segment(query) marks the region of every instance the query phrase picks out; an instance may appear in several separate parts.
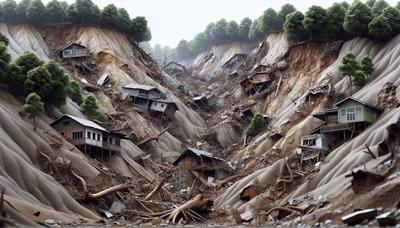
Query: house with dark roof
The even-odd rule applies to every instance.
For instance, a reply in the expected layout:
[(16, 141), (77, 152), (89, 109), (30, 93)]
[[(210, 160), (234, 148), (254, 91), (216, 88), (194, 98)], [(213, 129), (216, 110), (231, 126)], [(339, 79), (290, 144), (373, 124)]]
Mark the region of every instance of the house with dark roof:
[(130, 84), (122, 87), (122, 92), (132, 99), (132, 103), (135, 108), (141, 111), (147, 112), (148, 111), (151, 104), (152, 100), (165, 99), (165, 95), (157, 88), (152, 86), (147, 85), (135, 84)]
[(61, 49), (61, 56), (63, 59), (76, 58), (89, 56), (88, 48), (85, 46), (81, 44), (76, 43), (72, 43)]
[(68, 141), (82, 151), (92, 156), (99, 156), (104, 157), (104, 154), (108, 154), (110, 156), (114, 153), (119, 153), (121, 150), (120, 142), (123, 135), (115, 133), (109, 131), (92, 121), (85, 119), (66, 114), (61, 117), (52, 123), (51, 122), (51, 126), (62, 135)]
[(212, 107), (216, 105), (217, 101), (217, 97), (212, 93), (206, 93), (208, 94), (203, 94), (199, 96), (193, 97), (192, 100), (197, 106), (202, 108), (207, 109)]
[(164, 71), (170, 75), (177, 76), (177, 77), (181, 76), (185, 74), (187, 74), (187, 70), (185, 66), (176, 62), (172, 61), (173, 62), (170, 62), (166, 65), (163, 68)]
[(152, 114), (156, 114), (154, 115), (159, 116), (162, 118), (165, 116), (170, 119), (172, 119), (176, 111), (179, 110), (178, 107), (175, 102), (174, 102), (167, 100), (161, 99), (159, 100), (152, 100), (151, 103), (149, 110), (149, 112)]

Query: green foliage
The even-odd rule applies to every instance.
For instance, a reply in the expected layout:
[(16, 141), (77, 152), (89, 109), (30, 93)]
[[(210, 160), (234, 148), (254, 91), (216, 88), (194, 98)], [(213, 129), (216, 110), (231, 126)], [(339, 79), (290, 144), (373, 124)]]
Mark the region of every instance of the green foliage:
[(105, 119), (104, 114), (101, 113), (97, 104), (96, 101), (95, 97), (91, 95), (90, 95), (86, 97), (80, 107), (81, 107), (81, 112), (90, 118), (95, 118), (100, 120), (104, 120)]
[(131, 142), (135, 144), (137, 144), (139, 141), (139, 139), (137, 135), (133, 132), (129, 133), (128, 137)]
[(44, 97), (45, 98), (49, 96), (52, 89), (51, 84), (52, 83), (50, 74), (44, 66), (40, 66), (33, 69), (28, 72), (27, 77), (24, 83), (27, 92), (30, 93), (34, 92), (38, 94), (40, 97)]
[(113, 4), (108, 4), (101, 12), (101, 16), (102, 24), (109, 27), (118, 27), (119, 23), (118, 11), (117, 7)]
[(251, 121), (249, 129), (247, 131), (247, 135), (252, 136), (256, 135), (262, 131), (265, 127), (266, 126), (266, 122), (264, 118), (261, 114), (257, 113), (257, 115), (256, 113)]
[(252, 22), (252, 23), (250, 27), (249, 34), (249, 39), (252, 40), (258, 40), (262, 39), (263, 35), (263, 34), (259, 29), (260, 18), (256, 19)]
[(74, 2), (74, 6), (75, 16), (80, 19), (80, 23), (85, 24), (86, 21), (93, 16), (94, 8), (95, 5), (94, 4), (91, 0), (76, 0), (75, 4)]
[(302, 22), (304, 18), (304, 16), (300, 11), (296, 11), (286, 16), (286, 20), (284, 24), (284, 31), (285, 35), (289, 41), (299, 41), (305, 32), (305, 30)]
[(0, 34), (0, 42), (1, 42), (6, 46), (8, 46), (9, 42), (8, 38), (4, 35), (1, 33)]
[(349, 2), (348, 4), (346, 1), (344, 1), (340, 3), (342, 7), (346, 9), (346, 10), (350, 8)]
[(311, 35), (311, 39), (314, 36), (318, 35), (319, 31), (324, 31), (324, 30), (328, 24), (328, 16), (326, 10), (321, 7), (317, 6), (311, 6), (307, 12), (306, 11), (303, 21), (303, 23), (305, 30)]
[(374, 5), (376, 1), (377, 0), (367, 0), (365, 3), (370, 7), (372, 8)]
[(25, 52), (24, 54), (20, 56), (15, 60), (15, 64), (18, 65), (21, 69), (21, 74), (26, 76), (28, 72), (29, 71), (35, 68), (44, 64), (44, 62), (37, 57), (34, 53), (30, 52)]
[(26, 76), (22, 74), (21, 69), (17, 64), (13, 63), (9, 65), (9, 70), (6, 77), (3, 79), (4, 81), (13, 92), (18, 92), (16, 93), (24, 94), (25, 93), (24, 82), (26, 78)]
[(66, 17), (66, 13), (64, 9), (61, 5), (61, 3), (56, 0), (51, 0), (53, 1), (48, 2), (46, 6), (46, 16), (48, 21), (52, 23), (60, 23), (65, 21), (67, 16)]
[(228, 23), (226, 27), (226, 33), (230, 41), (235, 41), (239, 39), (239, 28), (238, 24), (234, 21), (232, 21)]
[(2, 42), (0, 42), (0, 81), (2, 81), (4, 80), (6, 75), (9, 70), (9, 64), (11, 60), (11, 57), (7, 50), (7, 46), (6, 43)]
[(15, 10), (18, 18), (18, 22), (21, 23), (28, 23), (29, 21), (26, 15), (27, 10), (31, 2), (31, 0), (23, 0), (19, 2)]
[(400, 30), (400, 11), (393, 7), (389, 7), (391, 6), (387, 7), (383, 10), (381, 15), (387, 18), (388, 22), (392, 29), (392, 36), (399, 34)]
[(342, 73), (343, 76), (350, 76), (354, 75), (357, 70), (361, 70), (361, 66), (356, 59), (356, 58), (353, 53), (347, 53), (342, 59), (342, 63), (340, 64), (339, 69)]
[(376, 17), (380, 15), (385, 8), (389, 6), (389, 5), (386, 1), (382, 0), (377, 0), (372, 7), (372, 13), (373, 17)]
[(374, 39), (377, 41), (383, 41), (391, 37), (391, 35), (393, 31), (391, 26), (390, 25), (388, 20), (385, 16), (381, 15), (377, 17), (376, 17), (370, 22), (368, 26), (369, 30), (369, 35)]
[(347, 35), (343, 28), (344, 19), (346, 14), (346, 10), (342, 5), (338, 3), (334, 3), (331, 7), (327, 9), (328, 23), (328, 25), (326, 29), (326, 33), (329, 38), (336, 39), (344, 39)]
[(28, 20), (34, 24), (35, 24), (39, 25), (44, 23), (46, 19), (46, 9), (44, 5), (41, 0), (32, 0), (27, 10), (26, 15)]
[(151, 35), (150, 31), (147, 26), (147, 21), (144, 17), (140, 17), (140, 16), (133, 19), (132, 19), (130, 27), (131, 35), (132, 38), (137, 42), (149, 41), (151, 39)]
[(72, 81), (69, 86), (68, 88), (68, 92), (69, 96), (73, 101), (79, 105), (81, 105), (84, 101), (84, 99), (82, 95), (80, 86), (79, 85), (76, 81)]
[(34, 119), (33, 128), (35, 131), (37, 127), (36, 117), (44, 113), (44, 105), (42, 101), (41, 102), (41, 98), (38, 94), (34, 93), (30, 93), (27, 97), (25, 103), (22, 107), (21, 112), (23, 114), (28, 115), (29, 118), (33, 118)]
[(65, 73), (62, 67), (55, 62), (53, 61), (48, 61), (44, 66), (50, 75), (51, 81), (50, 80), (50, 85), (51, 89), (48, 92), (48, 97), (46, 97), (46, 104), (50, 106), (61, 107), (61, 106), (66, 104), (66, 101), (68, 93), (68, 89), (69, 85), (70, 85), (68, 76)]
[(281, 8), (278, 14), (278, 15), (280, 19), (282, 24), (283, 24), (286, 19), (286, 16), (290, 14), (291, 13), (296, 12), (296, 8), (291, 4), (287, 3), (288, 4), (284, 4)]
[(272, 31), (274, 31), (282, 29), (282, 25), (277, 13), (274, 9), (270, 8), (265, 11), (264, 12), (259, 21), (258, 28), (259, 26), (258, 30), (264, 35), (269, 32)]
[(19, 20), (18, 19), (16, 12), (17, 3), (13, 0), (5, 0), (5, 1), (1, 3), (3, 10), (3, 18), (6, 22), (10, 22), (12, 23)]
[(190, 56), (190, 51), (188, 43), (186, 40), (181, 40), (178, 45), (176, 49), (178, 55), (184, 58), (186, 58)]
[(352, 81), (354, 86), (358, 88), (362, 88), (367, 82), (367, 80), (366, 76), (363, 71), (359, 70), (357, 70), (354, 74), (353, 76), (352, 74)]
[(118, 28), (125, 33), (127, 33), (129, 32), (131, 20), (129, 15), (127, 11), (123, 8), (119, 8), (118, 11)]
[(241, 21), (238, 29), (239, 37), (242, 41), (244, 41), (248, 40), (248, 36), (252, 22), (250, 18), (246, 17)]
[(228, 41), (228, 38), (226, 30), (227, 24), (226, 20), (224, 19), (220, 19), (215, 25), (211, 31), (211, 35), (214, 41), (218, 43), (222, 43)]
[(365, 56), (361, 61), (361, 68), (362, 72), (364, 72), (366, 76), (369, 76), (374, 70), (374, 65), (372, 60), (369, 56)]
[(353, 3), (348, 10), (345, 17), (343, 26), (344, 28), (348, 33), (360, 36), (368, 34), (368, 25), (372, 19), (372, 15), (371, 8), (367, 5), (357, 0), (353, 2)]

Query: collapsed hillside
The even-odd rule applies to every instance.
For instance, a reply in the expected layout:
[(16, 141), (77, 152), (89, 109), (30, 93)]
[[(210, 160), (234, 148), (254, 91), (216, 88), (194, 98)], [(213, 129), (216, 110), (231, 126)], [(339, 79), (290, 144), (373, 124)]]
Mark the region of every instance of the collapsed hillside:
[[(5, 189), (4, 198), (4, 212), (16, 224), (33, 225), (38, 224), (91, 224), (101, 220), (123, 224), (152, 222), (158, 224), (162, 222), (159, 218), (184, 222), (194, 221), (210, 224), (234, 224), (246, 221), (262, 224), (324, 223), (329, 220), (341, 225), (340, 217), (355, 210), (382, 206), (385, 212), (394, 208), (398, 200), (387, 196), (399, 194), (398, 132), (400, 111), (399, 104), (398, 52), (400, 35), (384, 45), (358, 38), (345, 42), (310, 42), (290, 46), (282, 33), (270, 33), (262, 44), (242, 43), (225, 44), (213, 47), (186, 63), (190, 75), (177, 77), (167, 74), (144, 52), (127, 41), (126, 37), (114, 31), (90, 27), (63, 26), (61, 33), (54, 33), (55, 27), (38, 28), (33, 26), (0, 24), (0, 31), (10, 39), (9, 50), (14, 60), (25, 51), (32, 51), (44, 60), (53, 59), (62, 65), (73, 79), (80, 83), (86, 94), (94, 94), (100, 107), (113, 120), (105, 127), (133, 131), (143, 140), (167, 130), (156, 139), (140, 147), (127, 140), (121, 142), (121, 154), (113, 156), (108, 160), (93, 159), (79, 150), (49, 125), (63, 113), (85, 118), (77, 105), (71, 100), (53, 116), (41, 116), (37, 132), (33, 131), (31, 121), (18, 115), (23, 99), (12, 95), (4, 89), (0, 89), (0, 117), (1, 188)], [(359, 59), (368, 54), (374, 60), (375, 70), (364, 87), (355, 93), (352, 97), (385, 109), (375, 122), (360, 134), (331, 151), (314, 166), (302, 167), (296, 150), (302, 137), (322, 123), (313, 114), (333, 105), (349, 95), (349, 81), (341, 77), (338, 68), (342, 56), (351, 50)], [(226, 160), (233, 171), (229, 177), (221, 181), (204, 180), (194, 173), (187, 189), (175, 189), (168, 177), (179, 168), (170, 164), (187, 147), (208, 150), (213, 155)], [(170, 122), (133, 109), (130, 103), (122, 98), (122, 86), (135, 83), (154, 86), (166, 94), (167, 98), (175, 102), (179, 109)], [(264, 90), (249, 96), (243, 93), (240, 82), (259, 65), (274, 66), (274, 78)], [(78, 43), (87, 47), (91, 56), (86, 59), (66, 61), (60, 58), (59, 50), (72, 43)], [(252, 113), (262, 113), (268, 125), (258, 134), (247, 136), (250, 121), (239, 114), (246, 109), (251, 109)], [(193, 104), (192, 97), (210, 92), (218, 97), (215, 107), (205, 109)], [(375, 174), (382, 177), (374, 185), (366, 183), (366, 179), (357, 179), (352, 173), (358, 171)], [(85, 195), (85, 191), (98, 192), (116, 186), (123, 187), (122, 191), (104, 196), (100, 199), (91, 197), (97, 194)], [(224, 68), (226, 62), (237, 54), (247, 54), (247, 58), (229, 69)], [(120, 201), (128, 209), (107, 218), (108, 213)], [(102, 74), (108, 74), (110, 81), (102, 86), (96, 83)], [(248, 198), (242, 198), (243, 189), (254, 189), (255, 194)], [(210, 205), (207, 199), (214, 200), (214, 210), (210, 212)], [(189, 208), (198, 208), (198, 214)], [(174, 204), (184, 204), (177, 208)]]

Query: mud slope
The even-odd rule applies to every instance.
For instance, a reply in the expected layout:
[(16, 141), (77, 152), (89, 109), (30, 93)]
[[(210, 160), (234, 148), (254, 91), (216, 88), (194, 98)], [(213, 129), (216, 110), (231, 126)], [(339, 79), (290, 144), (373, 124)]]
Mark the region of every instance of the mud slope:
[[(357, 38), (344, 43), (340, 50), (337, 60), (333, 59), (331, 54), (324, 58), (315, 50), (329, 50), (329, 48), (316, 48), (310, 44), (294, 47), (289, 50), (287, 60), (289, 64), (288, 70), (283, 72), (285, 80), (282, 84), (282, 91), (279, 91), (277, 101), (267, 98), (265, 104), (265, 112), (273, 117), (272, 126), (282, 130), (285, 134), (281, 140), (274, 142), (266, 135), (262, 135), (244, 150), (244, 155), (253, 151), (261, 158), (257, 163), (265, 161), (274, 151), (282, 156), (291, 154), (294, 148), (298, 144), (300, 136), (319, 123), (308, 115), (323, 108), (324, 104), (328, 106), (332, 103), (325, 99), (315, 104), (308, 104), (306, 98), (310, 88), (330, 84), (335, 90), (338, 95), (345, 96), (348, 91), (348, 81), (341, 78), (338, 69), (341, 57), (348, 52), (353, 52), (360, 59), (368, 54), (374, 61), (376, 69), (369, 79), (369, 83), (352, 96), (376, 106), (376, 98), (385, 83), (390, 82), (397, 86), (397, 99), (399, 99), (399, 91), (400, 81), (399, 76), (400, 35), (383, 45), (376, 44), (370, 40)], [(351, 178), (344, 178), (346, 173), (359, 167), (369, 170), (375, 169), (386, 156), (375, 159), (362, 151), (366, 151), (367, 144), (376, 155), (378, 151), (378, 144), (382, 142), (387, 138), (389, 126), (398, 122), (400, 117), (400, 107), (384, 112), (377, 121), (361, 134), (330, 153), (325, 159), (318, 173), (308, 181), (298, 186), (284, 199), (270, 203), (274, 205), (285, 205), (290, 200), (303, 205), (317, 201), (335, 199), (343, 192), (349, 190)], [(269, 185), (274, 183), (280, 174), (284, 164), (281, 159), (272, 165), (262, 169), (240, 180), (230, 187), (217, 198), (216, 205), (223, 207), (238, 207), (241, 213), (252, 208), (262, 208), (266, 205), (259, 205), (264, 197), (269, 197), (271, 193), (267, 190)], [(260, 185), (265, 191), (250, 201), (246, 202), (239, 199), (239, 195), (243, 188), (252, 184)], [(312, 61), (303, 61), (299, 53)], [(239, 153), (237, 159), (243, 158), (243, 154)], [(297, 62), (302, 64), (296, 66)], [(286, 87), (292, 89), (287, 91)]]

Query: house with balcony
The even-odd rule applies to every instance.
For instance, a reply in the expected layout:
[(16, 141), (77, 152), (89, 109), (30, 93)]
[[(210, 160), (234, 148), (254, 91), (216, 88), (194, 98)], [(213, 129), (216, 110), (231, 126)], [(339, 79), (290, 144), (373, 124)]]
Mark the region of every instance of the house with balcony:
[(147, 112), (148, 112), (149, 109), (152, 101), (153, 100), (165, 99), (165, 95), (157, 88), (152, 86), (147, 85), (135, 84), (131, 84), (123, 86), (122, 90), (123, 94), (124, 94), (132, 99), (132, 103), (134, 107), (140, 111)]
[(81, 44), (76, 43), (72, 43), (63, 48), (62, 49), (60, 54), (63, 59), (68, 59), (85, 57), (89, 56), (89, 52), (87, 47)]
[(66, 114), (61, 117), (52, 123), (51, 122), (51, 126), (62, 135), (68, 141), (79, 149), (86, 154), (93, 157), (99, 157), (104, 158), (107, 154), (109, 157), (113, 154), (120, 153), (121, 149), (120, 143), (122, 136), (121, 134), (115, 133), (109, 131), (92, 121), (85, 119)]

